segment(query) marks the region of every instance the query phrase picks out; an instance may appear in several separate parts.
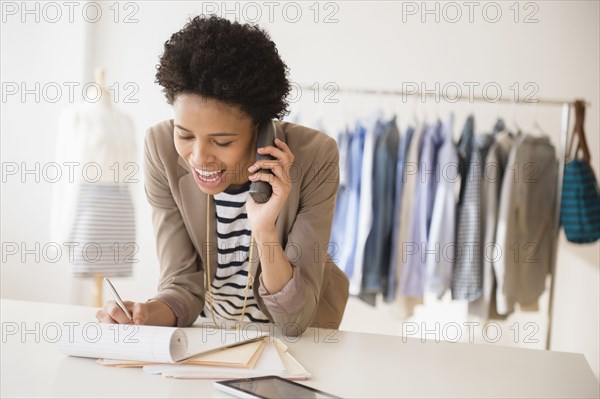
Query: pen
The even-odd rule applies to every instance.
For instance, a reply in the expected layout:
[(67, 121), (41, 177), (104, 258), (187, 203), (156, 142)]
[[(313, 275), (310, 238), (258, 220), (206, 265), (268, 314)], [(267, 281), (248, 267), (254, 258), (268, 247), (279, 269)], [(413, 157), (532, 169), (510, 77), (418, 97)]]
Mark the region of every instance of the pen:
[(104, 277), (104, 281), (106, 286), (111, 293), (111, 294), (118, 305), (123, 311), (127, 317), (131, 320), (133, 320), (131, 315), (129, 311), (127, 309), (121, 298), (112, 284), (109, 280), (108, 278)]

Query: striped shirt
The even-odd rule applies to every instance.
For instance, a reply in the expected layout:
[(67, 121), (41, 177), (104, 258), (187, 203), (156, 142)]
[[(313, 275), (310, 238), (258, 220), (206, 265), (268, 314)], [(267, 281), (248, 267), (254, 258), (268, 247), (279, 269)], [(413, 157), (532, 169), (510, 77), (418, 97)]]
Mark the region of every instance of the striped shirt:
[[(245, 205), (251, 182), (247, 182), (242, 188), (228, 188), (214, 196), (216, 212), (217, 226), (218, 263), (216, 273), (211, 285), (211, 291), (213, 299), (213, 309), (216, 321), (239, 321), (242, 311), (248, 275), (249, 263), (248, 264), (251, 233)], [(253, 293), (252, 284), (249, 284), (247, 302), (243, 321), (268, 323), (269, 321), (265, 314), (259, 308)], [(210, 306), (207, 299), (203, 310), (200, 316), (212, 318)]]

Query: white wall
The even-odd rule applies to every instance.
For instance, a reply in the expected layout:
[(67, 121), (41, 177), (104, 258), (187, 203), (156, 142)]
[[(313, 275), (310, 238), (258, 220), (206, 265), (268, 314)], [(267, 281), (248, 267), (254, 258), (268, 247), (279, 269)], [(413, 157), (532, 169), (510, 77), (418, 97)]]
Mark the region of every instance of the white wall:
[[(557, 145), (560, 126), (560, 107), (523, 105), (515, 106), (494, 103), (414, 101), (391, 98), (337, 94), (339, 104), (324, 104), (322, 86), (331, 81), (343, 87), (401, 89), (403, 82), (425, 83), (427, 90), (454, 82), (467, 93), (467, 82), (479, 83), (474, 93), (480, 95), (483, 85), (492, 83), (500, 87), (505, 98), (514, 95), (511, 86), (516, 82), (522, 93), (530, 93), (524, 86), (528, 81), (538, 87), (537, 98), (585, 99), (590, 102), (586, 124), (595, 170), (599, 171), (599, 66), (599, 3), (589, 1), (540, 1), (520, 10), (518, 22), (514, 22), (513, 2), (498, 2), (502, 15), (498, 23), (486, 22), (481, 12), (490, 2), (478, 3), (472, 23), (468, 21), (468, 9), (460, 1), (462, 17), (457, 23), (448, 22), (456, 10), (445, 3), (426, 3), (429, 9), (439, 6), (441, 19), (436, 23), (435, 16), (403, 13), (403, 7), (421, 7), (421, 2), (321, 2), (316, 23), (313, 3), (293, 3), (302, 9), (302, 18), (293, 24), (294, 8), (288, 8), (284, 19), (282, 2), (270, 19), (267, 5), (257, 1), (262, 17), (257, 21), (270, 32), (290, 70), (292, 81), (304, 84), (320, 83), (319, 101), (314, 102), (314, 91), (304, 90), (292, 109), (306, 120), (322, 119), (328, 133), (334, 135), (343, 122), (381, 106), (389, 112), (398, 112), (402, 125), (414, 110), (429, 119), (452, 110), (456, 116), (456, 136), (468, 112), (475, 112), (477, 132), (490, 129), (497, 115), (529, 128), (535, 116)], [(26, 248), (47, 244), (51, 184), (31, 175), (6, 175), (6, 168), (25, 161), (27, 167), (52, 161), (58, 114), (68, 103), (65, 82), (91, 82), (93, 66), (106, 66), (108, 85), (117, 84), (124, 94), (125, 83), (135, 83), (137, 103), (118, 102), (119, 107), (133, 116), (140, 144), (146, 128), (172, 114), (153, 78), (163, 43), (191, 16), (202, 12), (202, 6), (217, 6), (218, 14), (223, 12), (222, 2), (134, 2), (129, 9), (120, 2), (118, 21), (106, 2), (99, 23), (86, 23), (77, 7), (72, 22), (68, 21), (66, 7), (59, 22), (49, 22), (55, 15), (40, 4), (38, 23), (31, 14), (21, 23), (21, 9), (14, 15), (3, 10), (1, 63), (4, 94), (7, 81), (27, 84), (55, 82), (66, 90), (56, 104), (42, 98), (37, 104), (30, 94), (23, 103), (18, 96), (3, 97), (1, 124), (3, 178), (1, 198), (3, 256), (1, 274), (1, 297), (65, 303), (89, 294), (90, 284), (74, 284), (69, 278), (65, 262), (51, 263), (28, 254), (22, 263), (21, 254), (7, 255), (6, 244), (23, 242)], [(599, 346), (600, 244), (579, 246), (567, 243), (561, 235), (556, 282), (552, 350), (583, 352), (597, 376), (600, 368)], [(132, 300), (143, 300), (153, 293), (158, 275), (149, 210), (140, 179), (137, 205), (139, 253), (134, 278), (115, 280), (119, 287)], [(353, 301), (349, 306), (343, 328), (399, 334), (398, 320), (393, 317), (395, 310), (382, 307), (371, 309)], [(434, 304), (419, 310), (415, 320), (440, 320), (440, 312), (464, 320), (464, 307), (459, 303), (446, 305)], [(543, 302), (541, 314), (518, 314), (515, 320), (534, 321), (540, 325), (539, 339), (544, 340), (545, 318)], [(239, 19), (253, 18), (256, 9), (237, 3)], [(534, 11), (537, 23), (523, 23), (524, 17)], [(137, 22), (123, 23), (124, 17), (132, 13)], [(327, 14), (338, 22), (325, 23)], [(488, 18), (494, 18), (493, 8), (488, 8)], [(235, 10), (235, 4), (227, 3), (228, 10)]]

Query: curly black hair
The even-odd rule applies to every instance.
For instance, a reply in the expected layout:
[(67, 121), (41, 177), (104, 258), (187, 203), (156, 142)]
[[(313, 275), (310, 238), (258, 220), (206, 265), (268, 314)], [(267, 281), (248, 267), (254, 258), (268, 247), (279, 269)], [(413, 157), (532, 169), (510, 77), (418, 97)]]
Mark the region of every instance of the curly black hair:
[(287, 96), (291, 90), (288, 78), (289, 69), (280, 57), (274, 42), (270, 38), (269, 34), (256, 25), (242, 24), (215, 16), (200, 15), (193, 18), (179, 31), (173, 34), (164, 46), (164, 51), (157, 66), (156, 80), (162, 87), (168, 103), (172, 105), (176, 95), (183, 93), (190, 93), (224, 102), (236, 106), (251, 117), (254, 123), (262, 123), (271, 118), (281, 119), (289, 114)]

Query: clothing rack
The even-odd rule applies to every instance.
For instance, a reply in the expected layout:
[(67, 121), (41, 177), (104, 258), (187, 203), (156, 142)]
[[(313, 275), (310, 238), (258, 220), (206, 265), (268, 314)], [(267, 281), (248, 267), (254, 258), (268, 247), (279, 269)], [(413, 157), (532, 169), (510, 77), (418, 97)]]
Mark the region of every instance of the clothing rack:
[[(554, 298), (556, 265), (557, 261), (558, 242), (560, 230), (560, 212), (562, 192), (562, 185), (564, 170), (567, 144), (569, 137), (569, 132), (571, 113), (574, 104), (574, 100), (552, 99), (538, 99), (526, 102), (520, 102), (510, 98), (502, 97), (498, 98), (493, 102), (488, 98), (480, 96), (461, 96), (452, 97), (460, 101), (473, 101), (490, 103), (495, 103), (499, 102), (503, 103), (522, 104), (535, 104), (562, 107), (562, 114), (561, 133), (559, 147), (559, 168), (557, 176), (557, 198), (555, 214), (555, 221), (556, 229), (555, 234), (556, 244), (554, 248), (553, 260), (550, 266), (551, 272), (551, 277), (548, 306), (548, 320), (545, 349), (550, 350), (552, 325), (553, 321), (552, 315)], [(337, 87), (337, 92), (341, 93), (373, 95), (378, 96), (401, 96), (404, 98), (408, 96), (439, 96), (439, 93), (412, 91), (411, 92), (392, 90), (384, 90), (360, 88), (343, 88)], [(315, 90), (308, 85), (300, 85), (301, 90)], [(583, 102), (586, 107), (591, 106), (589, 102)]]

